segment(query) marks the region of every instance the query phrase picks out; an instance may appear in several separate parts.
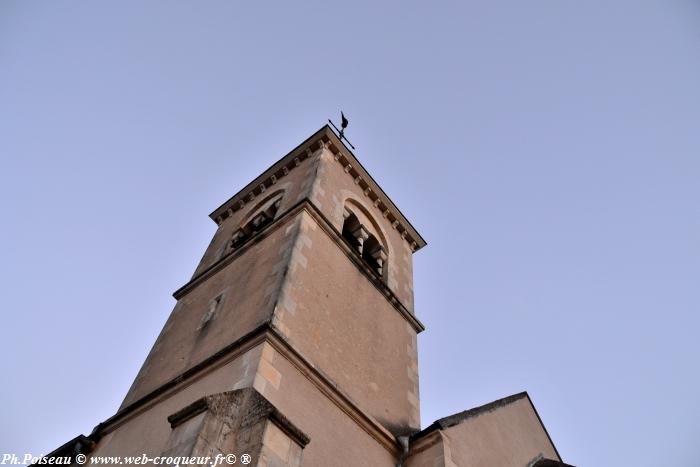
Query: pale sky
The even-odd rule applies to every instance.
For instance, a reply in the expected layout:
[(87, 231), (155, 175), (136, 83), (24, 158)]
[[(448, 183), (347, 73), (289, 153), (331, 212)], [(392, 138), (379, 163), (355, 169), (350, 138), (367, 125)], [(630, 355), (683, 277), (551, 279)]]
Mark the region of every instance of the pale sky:
[(114, 414), (175, 302), (170, 294), (188, 280), (216, 228), (208, 213), (343, 109), (350, 119), (349, 133), (359, 159), (429, 243), (415, 255), (416, 311), (428, 329), (419, 336), (422, 424), (527, 389), (564, 460), (578, 466), (700, 466), (699, 278), (700, 274), (700, 3), (690, 0), (389, 2), (254, 2), (214, 1), (25, 2), (0, 2), (0, 240), (1, 374), (0, 452), (45, 454)]

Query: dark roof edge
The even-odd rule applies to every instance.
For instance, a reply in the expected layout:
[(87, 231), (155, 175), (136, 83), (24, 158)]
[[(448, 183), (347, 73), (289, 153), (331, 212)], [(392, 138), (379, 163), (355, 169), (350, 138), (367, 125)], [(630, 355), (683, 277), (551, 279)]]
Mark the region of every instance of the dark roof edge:
[(534, 464), (533, 467), (574, 467), (573, 465), (567, 464), (562, 461), (558, 461), (550, 459), (542, 459)]
[(240, 197), (259, 185), (267, 176), (268, 173), (280, 170), (288, 158), (295, 153), (300, 152), (301, 148), (314, 141), (322, 134), (328, 125), (325, 125), (319, 129), (290, 151), (279, 159), (266, 169), (257, 177), (216, 208), (209, 216), (213, 221), (223, 211), (226, 206), (236, 199)]
[(436, 430), (448, 428), (457, 425), (470, 418), (487, 413), (505, 406), (524, 398), (529, 398), (527, 392), (522, 392), (499, 399), (486, 404), (451, 415), (437, 420), (424, 429), (410, 436), (410, 441), (413, 442)]
[(528, 394), (526, 393), (528, 401), (530, 404), (542, 428), (545, 433), (557, 456), (559, 461), (563, 463), (563, 460), (551, 437), (548, 432), (546, 427), (543, 422), (534, 404)]

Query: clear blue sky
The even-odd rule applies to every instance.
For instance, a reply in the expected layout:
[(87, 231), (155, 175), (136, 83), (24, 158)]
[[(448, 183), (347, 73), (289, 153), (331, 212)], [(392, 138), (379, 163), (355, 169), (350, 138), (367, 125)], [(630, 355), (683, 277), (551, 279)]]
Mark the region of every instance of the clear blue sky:
[(175, 302), (170, 293), (187, 281), (216, 227), (206, 214), (343, 109), (351, 119), (349, 134), (363, 163), (430, 244), (415, 256), (417, 313), (428, 328), (420, 337), (422, 423), (523, 390), (530, 394), (564, 459), (579, 466), (698, 466), (700, 462), (700, 317), (700, 3), (688, 0), (414, 2), (254, 2), (212, 1), (26, 2), (0, 2), (0, 280), (2, 309), (0, 452), (44, 453), (113, 415)]

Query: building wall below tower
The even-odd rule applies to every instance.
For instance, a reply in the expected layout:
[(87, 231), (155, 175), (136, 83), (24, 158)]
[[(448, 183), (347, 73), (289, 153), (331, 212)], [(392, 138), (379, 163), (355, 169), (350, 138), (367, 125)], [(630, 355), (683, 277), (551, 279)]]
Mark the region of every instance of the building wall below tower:
[(539, 456), (546, 458), (560, 460), (558, 455), (528, 398), (524, 397), (510, 404), (483, 415), (477, 416), (444, 430), (444, 435), (453, 459), (460, 465), (468, 465), (472, 467), (486, 467), (520, 465), (525, 466)]
[(481, 467), (491, 467), (532, 466), (541, 459), (561, 460), (537, 414), (527, 394), (521, 393), (463, 412), (439, 420), (412, 438), (410, 453), (406, 463), (406, 467), (453, 467), (458, 466)]
[(393, 467), (397, 461), (394, 446), (386, 446), (394, 440), (387, 431), (383, 436), (384, 445), (374, 436), (369, 433), (366, 425), (372, 425), (374, 431), (382, 429), (378, 423), (369, 419), (360, 424), (357, 418), (364, 418), (356, 412), (352, 415), (338, 401), (343, 398), (333, 391), (327, 392), (333, 385), (325, 383), (325, 390), (297, 365), (267, 342), (260, 342), (232, 360), (207, 373), (184, 381), (123, 420), (114, 427), (106, 427), (107, 433), (100, 441), (91, 456), (161, 456), (166, 448), (171, 431), (168, 417), (191, 404), (205, 395), (216, 394), (251, 386), (267, 399), (294, 424), (310, 437), (311, 441), (303, 451), (303, 465), (309, 467), (335, 467), (364, 466)]

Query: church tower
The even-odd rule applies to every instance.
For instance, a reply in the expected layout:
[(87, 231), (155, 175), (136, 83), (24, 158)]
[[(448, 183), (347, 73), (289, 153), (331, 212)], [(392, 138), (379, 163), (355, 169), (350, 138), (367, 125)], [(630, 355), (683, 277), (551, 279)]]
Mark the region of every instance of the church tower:
[[(171, 449), (182, 428), (170, 425), (167, 418), (205, 396), (246, 389), (256, 392), (311, 441), (303, 451), (304, 465), (349, 465), (339, 459), (356, 459), (356, 465), (392, 465), (402, 447), (396, 440), (420, 429), (419, 396), (416, 337), (423, 327), (413, 310), (412, 254), (426, 243), (331, 129), (326, 125), (209, 215), (219, 227), (190, 281), (174, 293), (176, 305), (116, 415), (102, 425), (101, 455), (133, 453), (160, 454), (159, 447)], [(305, 443), (286, 435), (298, 449)]]
[(333, 467), (362, 466), (452, 466), (563, 465), (525, 392), (440, 420), (420, 432), (419, 386), (416, 337), (424, 328), (414, 312), (412, 254), (427, 244), (329, 126), (323, 127), (210, 214), (218, 229), (190, 280), (174, 293), (177, 303), (116, 414), (96, 427), (90, 436), (79, 436), (51, 453), (50, 457), (87, 455), (93, 458), (136, 456), (154, 464), (173, 463), (184, 456), (209, 457), (209, 464), (228, 465)]

